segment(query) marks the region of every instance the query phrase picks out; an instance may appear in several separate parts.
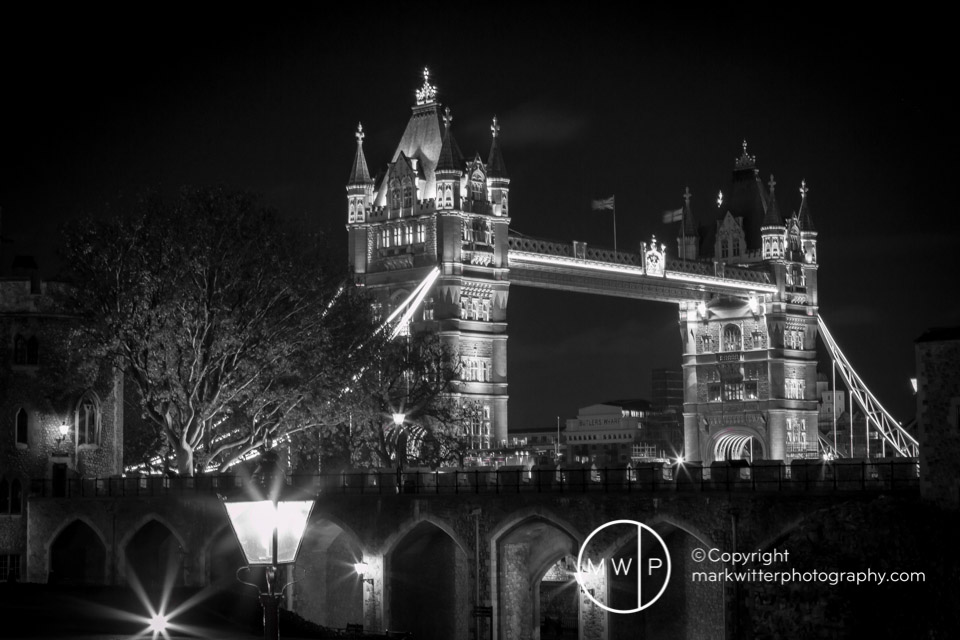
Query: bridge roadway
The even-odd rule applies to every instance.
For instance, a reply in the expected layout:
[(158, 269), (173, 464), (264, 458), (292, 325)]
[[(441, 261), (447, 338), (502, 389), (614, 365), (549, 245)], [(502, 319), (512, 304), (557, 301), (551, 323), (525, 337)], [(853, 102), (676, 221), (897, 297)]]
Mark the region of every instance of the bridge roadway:
[[(507, 470), (480, 480), (477, 471), (455, 474), (386, 473), (371, 477), (319, 476), (293, 479), (293, 486), (318, 497), (295, 569), (296, 584), (289, 591), (287, 606), (312, 621), (335, 629), (362, 622), (367, 630), (405, 629), (418, 638), (461, 639), (493, 637), (497, 640), (539, 638), (540, 622), (552, 611), (561, 611), (566, 629), (577, 626), (579, 638), (634, 638), (642, 627), (653, 637), (711, 638), (737, 622), (731, 617), (733, 592), (718, 583), (692, 582), (691, 571), (723, 570), (724, 564), (691, 561), (693, 549), (752, 550), (768, 548), (815, 513), (841, 503), (874, 501), (879, 495), (917, 495), (916, 461), (906, 464), (848, 464), (824, 475), (824, 465), (810, 465), (810, 473), (794, 473), (789, 479), (755, 468), (748, 478), (739, 469), (706, 479), (696, 473), (668, 480), (654, 474), (632, 476), (611, 470), (569, 475), (558, 483), (555, 472), (535, 483)], [(127, 584), (133, 574), (149, 585), (164, 562), (179, 563), (178, 575), (185, 585), (230, 584), (242, 560), (217, 495), (243, 492), (242, 481), (231, 477), (185, 479), (129, 478), (69, 485), (60, 497), (50, 497), (49, 485), (34, 485), (29, 502), (27, 579), (45, 583), (54, 570), (59, 580)], [(581, 543), (596, 527), (616, 519), (632, 519), (649, 525), (666, 540), (673, 562), (673, 578), (661, 601), (642, 615), (609, 615), (583, 596), (564, 568), (572, 568)], [(636, 542), (607, 540), (611, 554)], [(478, 603), (490, 611), (491, 617), (471, 617)], [(358, 576), (353, 565), (361, 560), (367, 564), (366, 575)], [(76, 563), (63, 559), (81, 551), (83, 559)]]
[(510, 285), (529, 286), (668, 302), (705, 301), (715, 294), (744, 297), (777, 293), (777, 288), (767, 272), (725, 266), (718, 263), (664, 258), (664, 269), (658, 263), (648, 263), (643, 254), (588, 247), (576, 242), (557, 242), (527, 237), (509, 236)]

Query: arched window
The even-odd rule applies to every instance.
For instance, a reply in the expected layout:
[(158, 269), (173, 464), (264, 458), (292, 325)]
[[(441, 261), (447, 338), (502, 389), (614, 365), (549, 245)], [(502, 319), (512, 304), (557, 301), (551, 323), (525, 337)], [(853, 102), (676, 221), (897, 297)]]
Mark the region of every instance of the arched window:
[(503, 191), (501, 200), (502, 206), (502, 211), (503, 215), (508, 215), (508, 193)]
[(401, 190), (399, 181), (395, 180), (391, 182), (391, 209), (399, 209), (401, 206)]
[(720, 250), (721, 258), (727, 258), (729, 254), (729, 246), (727, 238), (722, 238), (720, 242)]
[(739, 327), (733, 324), (725, 326), (723, 333), (723, 351), (738, 351), (742, 350), (741, 332)]
[(349, 211), (348, 222), (352, 223), (356, 221), (356, 210), (355, 203), (351, 202), (349, 207)]
[(364, 222), (364, 216), (365, 212), (363, 204), (358, 204), (356, 211), (356, 222)]
[(78, 404), (75, 416), (75, 429), (77, 436), (77, 445), (99, 445), (100, 437), (100, 405), (98, 400), (92, 392), (89, 392), (83, 396)]
[(472, 199), (480, 201), (486, 200), (485, 181), (483, 175), (480, 171), (475, 171), (471, 177), (471, 195)]
[(403, 208), (408, 209), (412, 208), (413, 204), (412, 187), (409, 181), (405, 181), (403, 185)]
[(31, 336), (27, 341), (27, 351), (26, 360), (28, 365), (37, 365), (39, 362), (39, 342), (35, 336)]
[(16, 429), (16, 444), (28, 444), (28, 412), (22, 407), (17, 410), (15, 421)]
[(27, 340), (22, 335), (17, 334), (14, 339), (14, 364), (21, 365), (27, 364)]

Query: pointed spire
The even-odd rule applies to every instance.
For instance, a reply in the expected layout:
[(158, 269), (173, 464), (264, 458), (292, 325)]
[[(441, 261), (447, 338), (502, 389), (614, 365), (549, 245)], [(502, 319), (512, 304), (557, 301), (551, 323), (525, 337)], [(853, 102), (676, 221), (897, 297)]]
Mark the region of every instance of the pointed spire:
[(762, 223), (761, 227), (779, 226), (783, 226), (784, 222), (780, 214), (775, 195), (775, 187), (776, 183), (772, 174), (768, 183), (769, 192), (765, 214)]
[(499, 146), (499, 137), (500, 125), (496, 116), (494, 116), (491, 125), (492, 139), (490, 151), (487, 163), (488, 177), (506, 179), (508, 176)]
[(423, 74), (424, 82), (421, 88), (416, 90), (416, 104), (419, 105), (431, 104), (435, 102), (436, 94), (437, 91), (436, 86), (430, 84), (429, 79), (430, 73), (428, 68), (424, 66)]
[(440, 152), (435, 170), (436, 173), (460, 173), (463, 165), (463, 158), (458, 146), (453, 136), (451, 128), (453, 117), (450, 108), (448, 107), (444, 111), (443, 120), (445, 129)]
[(362, 128), (362, 124), (358, 123), (358, 127), (355, 136), (357, 140), (357, 149), (353, 165), (350, 176), (348, 180), (348, 184), (367, 184), (372, 183), (362, 146), (365, 135)]
[(692, 212), (690, 202), (692, 195), (690, 192), (689, 187), (685, 187), (684, 198), (683, 216), (682, 223), (682, 234), (689, 236), (695, 235), (698, 230), (698, 226)]
[(735, 170), (754, 169), (756, 165), (756, 157), (748, 154), (747, 149), (747, 141), (744, 139), (742, 143), (742, 154), (735, 162)]
[(802, 180), (800, 189), (801, 199), (800, 210), (798, 216), (798, 223), (801, 231), (816, 231), (810, 212), (809, 204), (807, 198), (807, 194), (809, 190), (804, 180)]

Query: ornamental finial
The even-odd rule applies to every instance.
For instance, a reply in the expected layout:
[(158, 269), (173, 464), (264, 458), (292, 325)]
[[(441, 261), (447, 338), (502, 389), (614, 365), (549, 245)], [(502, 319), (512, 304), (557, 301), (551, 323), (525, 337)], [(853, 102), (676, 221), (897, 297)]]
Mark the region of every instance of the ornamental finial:
[(770, 193), (773, 194), (775, 189), (776, 182), (775, 182), (773, 174), (771, 174), (770, 177), (768, 184)]
[(491, 129), (493, 138), (497, 138), (499, 133), (500, 127), (498, 120), (495, 114), (492, 120)]
[(689, 205), (689, 202), (692, 196), (691, 194), (688, 186), (686, 186), (685, 189), (683, 196), (684, 199), (686, 204)]
[(742, 153), (740, 157), (735, 160), (735, 169), (744, 169), (755, 168), (756, 157), (748, 154), (747, 149), (747, 141), (744, 139), (742, 143)]
[(717, 204), (718, 208), (722, 207), (723, 199), (722, 189), (721, 191), (718, 191)]
[(804, 199), (809, 190), (807, 186), (806, 185), (805, 180), (804, 178), (801, 182), (801, 184), (800, 191), (802, 199)]
[(449, 128), (452, 122), (453, 118), (450, 107), (446, 107), (443, 117), (443, 121), (445, 126), (445, 128)]
[(362, 142), (365, 136), (361, 123), (358, 123), (357, 132), (356, 130), (355, 136), (357, 140), (358, 144), (362, 144)]
[(423, 73), (424, 83), (422, 87), (416, 91), (417, 105), (429, 104), (435, 102), (436, 92), (436, 87), (430, 84), (429, 79), (430, 73), (428, 68), (424, 67)]

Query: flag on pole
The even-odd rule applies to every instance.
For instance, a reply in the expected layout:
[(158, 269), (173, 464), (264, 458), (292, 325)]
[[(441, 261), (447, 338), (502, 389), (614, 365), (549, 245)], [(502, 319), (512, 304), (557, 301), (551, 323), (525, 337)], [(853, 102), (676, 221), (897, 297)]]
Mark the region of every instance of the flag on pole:
[(594, 211), (615, 210), (615, 196), (611, 196), (605, 199), (593, 200), (591, 209)]
[(682, 207), (672, 211), (665, 211), (663, 214), (663, 223), (669, 223), (678, 222), (682, 220), (683, 216), (683, 211)]

